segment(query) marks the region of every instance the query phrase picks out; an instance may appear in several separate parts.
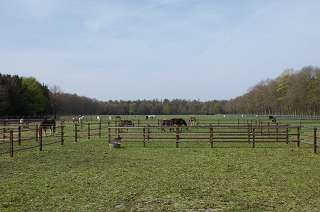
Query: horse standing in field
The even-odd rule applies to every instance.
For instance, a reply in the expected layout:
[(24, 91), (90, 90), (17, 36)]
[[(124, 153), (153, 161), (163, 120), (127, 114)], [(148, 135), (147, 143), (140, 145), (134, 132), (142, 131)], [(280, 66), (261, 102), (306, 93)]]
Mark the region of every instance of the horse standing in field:
[(269, 120), (273, 121), (272, 122), (272, 123), (276, 123), (277, 121), (275, 116), (269, 116)]
[(147, 120), (151, 119), (155, 119), (157, 117), (154, 115), (146, 115), (145, 119)]
[(190, 117), (190, 119), (188, 121), (188, 126), (192, 126), (190, 127), (194, 126), (197, 126), (198, 124), (196, 117)]
[(172, 132), (173, 122), (172, 120), (162, 120), (161, 127), (161, 131), (164, 132), (165, 132), (165, 128), (169, 127), (170, 127), (169, 130), (170, 128), (170, 132), (171, 130)]
[(134, 127), (134, 124), (132, 120), (120, 120), (119, 127)]
[[(121, 127), (126, 128), (127, 133), (128, 131), (129, 126), (130, 127), (134, 127), (134, 124), (132, 120), (120, 120), (119, 124), (118, 122), (118, 127)], [(123, 132), (123, 129), (120, 129), (121, 132)]]
[(187, 127), (187, 123), (184, 119), (180, 118), (174, 118), (172, 119), (171, 119), (173, 123), (174, 126), (177, 127), (183, 127), (183, 126)]
[(55, 119), (45, 119), (41, 121), (40, 124), (40, 130), (44, 130), (46, 137), (47, 135), (47, 129), (50, 129), (50, 135), (54, 135), (55, 133), (56, 123)]
[(184, 119), (178, 118), (172, 118), (174, 119), (167, 120), (163, 120), (162, 123), (162, 131), (165, 131), (165, 127), (169, 127), (170, 129), (170, 131), (172, 131), (174, 127), (183, 127), (183, 126), (187, 127), (187, 123)]

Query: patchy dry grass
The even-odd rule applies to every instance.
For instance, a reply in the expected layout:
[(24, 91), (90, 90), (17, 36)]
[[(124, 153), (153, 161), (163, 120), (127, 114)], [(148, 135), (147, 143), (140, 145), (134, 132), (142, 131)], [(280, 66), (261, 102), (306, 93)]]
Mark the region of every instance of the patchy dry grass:
[(0, 211), (40, 211), (62, 210), (71, 211), (176, 211), (279, 211), (316, 211), (320, 209), (320, 156), (312, 154), (312, 150), (307, 147), (298, 148), (284, 144), (262, 144), (253, 149), (249, 145), (233, 144), (220, 144), (212, 149), (206, 144), (191, 143), (181, 144), (181, 148), (176, 150), (174, 142), (155, 142), (143, 148), (141, 143), (126, 143), (123, 148), (110, 150), (107, 144), (102, 140), (95, 141), (83, 141), (79, 143), (66, 142), (65, 146), (56, 145), (44, 147), (43, 153), (36, 150), (20, 153), (12, 159), (7, 156), (0, 157)]

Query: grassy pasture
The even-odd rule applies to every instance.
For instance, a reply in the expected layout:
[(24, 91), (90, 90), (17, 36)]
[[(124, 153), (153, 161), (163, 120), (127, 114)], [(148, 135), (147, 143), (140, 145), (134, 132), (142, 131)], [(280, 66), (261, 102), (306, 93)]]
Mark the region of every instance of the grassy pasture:
[[(79, 143), (74, 143), (71, 137), (66, 138), (64, 147), (58, 144), (44, 147), (43, 153), (37, 149), (19, 153), (13, 158), (2, 154), (0, 158), (0, 211), (19, 211), (23, 210), (32, 211), (47, 210), (86, 211), (195, 211), (265, 211), (320, 211), (320, 169), (319, 156), (312, 153), (312, 147), (305, 144), (299, 149), (293, 144), (258, 144), (254, 150), (247, 144), (216, 144), (212, 150), (206, 142), (182, 142), (179, 149), (175, 148), (174, 141), (153, 141), (144, 148), (141, 141), (124, 143), (123, 148), (110, 150), (105, 138), (89, 140), (81, 139)], [(72, 128), (70, 124), (66, 128), (66, 135), (72, 136)], [(203, 117), (209, 120), (218, 120), (224, 117)], [(310, 122), (309, 126), (316, 125), (316, 122)], [(230, 120), (236, 120), (233, 116)]]

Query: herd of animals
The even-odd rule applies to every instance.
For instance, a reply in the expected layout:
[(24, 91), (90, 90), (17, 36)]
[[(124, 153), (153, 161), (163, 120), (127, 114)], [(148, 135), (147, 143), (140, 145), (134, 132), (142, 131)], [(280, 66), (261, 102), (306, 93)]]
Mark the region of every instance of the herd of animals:
[[(175, 118), (163, 120), (159, 123), (162, 128), (186, 127), (191, 126), (196, 126), (198, 123), (196, 118), (194, 117), (190, 117), (188, 121), (183, 120), (185, 119), (179, 118)], [(56, 128), (56, 120), (53, 118), (44, 118), (40, 120), (39, 124), (39, 128), (43, 130), (45, 135), (47, 135), (47, 131), (49, 130), (50, 131), (50, 135), (54, 135)], [(131, 120), (121, 119), (121, 117), (116, 115), (115, 119), (117, 126), (122, 127), (134, 127), (134, 122)], [(78, 124), (82, 123), (85, 118), (85, 116), (80, 116), (76, 117), (73, 117), (72, 120), (74, 124)], [(21, 118), (19, 121), (20, 126), (28, 127), (30, 120)], [(149, 120), (156, 119), (156, 115), (146, 115), (144, 119)], [(275, 123), (277, 121), (275, 116), (269, 116), (269, 120), (270, 120)], [(100, 116), (97, 116), (97, 120), (100, 121)], [(109, 116), (109, 120), (113, 120), (111, 116)]]
[[(188, 121), (183, 120), (185, 119), (179, 118), (175, 118), (163, 120), (160, 123), (161, 127), (182, 127), (193, 126), (197, 125), (197, 121), (195, 117), (191, 117)], [(44, 118), (39, 121), (39, 128), (43, 130), (45, 135), (47, 135), (47, 131), (50, 131), (50, 135), (54, 134), (56, 129), (56, 120), (53, 118)], [(121, 117), (116, 115), (115, 119), (118, 127), (134, 127), (134, 122), (131, 120), (121, 119)], [(85, 117), (86, 116), (78, 116), (72, 118), (72, 122), (75, 124), (80, 124), (84, 121)], [(20, 126), (29, 127), (27, 126), (31, 123), (30, 120), (21, 118), (19, 121)], [(151, 120), (156, 119), (156, 115), (146, 115), (145, 118), (147, 120)], [(100, 121), (100, 116), (97, 116), (97, 120)], [(113, 119), (110, 115), (109, 120)]]

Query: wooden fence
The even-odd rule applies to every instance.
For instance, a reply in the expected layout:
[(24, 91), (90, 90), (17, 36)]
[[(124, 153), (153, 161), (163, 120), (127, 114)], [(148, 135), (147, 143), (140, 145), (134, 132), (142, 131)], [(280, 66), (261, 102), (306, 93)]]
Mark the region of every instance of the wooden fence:
[(294, 142), (300, 148), (301, 136), (300, 132), (301, 130), (300, 126), (278, 125), (267, 125), (261, 125), (257, 126), (245, 125), (215, 125), (187, 127), (180, 128), (178, 127), (173, 128), (167, 127), (155, 127), (151, 126), (143, 127), (108, 127), (108, 142), (112, 143), (113, 138), (120, 138), (124, 141), (142, 141), (144, 146), (152, 140), (174, 140), (178, 148), (181, 141), (190, 141), (194, 140), (201, 141), (207, 141), (212, 148), (215, 143), (220, 143), (224, 142), (233, 143), (231, 142), (240, 143), (247, 143), (252, 145), (252, 147), (259, 143), (290, 143)]
[(44, 146), (52, 145), (59, 143), (62, 145), (64, 144), (64, 125), (56, 126), (56, 133), (52, 134), (48, 132), (46, 133), (43, 129), (36, 126), (33, 128), (24, 128), (20, 126), (16, 128), (10, 127), (12, 128), (3, 128), (2, 130), (0, 142), (0, 155), (5, 154), (10, 154), (11, 157), (13, 157), (15, 152), (19, 152), (37, 148), (42, 151)]
[(136, 127), (125, 127), (111, 126), (115, 123), (99, 121), (101, 122), (88, 122), (80, 124), (66, 123), (62, 123), (56, 127), (56, 131), (54, 135), (45, 135), (38, 125), (30, 126), (27, 129), (22, 126), (10, 126), (0, 129), (0, 155), (5, 154), (9, 154), (13, 157), (13, 153), (37, 148), (41, 151), (45, 145), (59, 144), (63, 145), (65, 141), (79, 142), (80, 140), (105, 139), (106, 142), (111, 143), (114, 138), (121, 137), (124, 142), (141, 142), (144, 146), (153, 141), (173, 141), (178, 149), (180, 143), (194, 141), (203, 142), (207, 142), (210, 147), (214, 147), (214, 144), (222, 143), (226, 142), (231, 143), (245, 143), (254, 147), (260, 143), (295, 143), (299, 148), (302, 143), (313, 145), (314, 152), (317, 153), (319, 133), (317, 128), (307, 131), (299, 126), (292, 126), (288, 125), (274, 124), (267, 122), (248, 122), (244, 124), (240, 122), (228, 123), (214, 123), (207, 125), (195, 126), (179, 128), (177, 127), (166, 127), (149, 125)]

